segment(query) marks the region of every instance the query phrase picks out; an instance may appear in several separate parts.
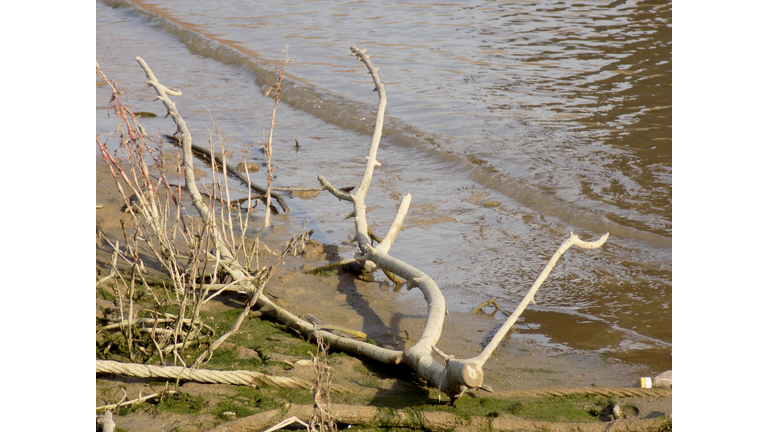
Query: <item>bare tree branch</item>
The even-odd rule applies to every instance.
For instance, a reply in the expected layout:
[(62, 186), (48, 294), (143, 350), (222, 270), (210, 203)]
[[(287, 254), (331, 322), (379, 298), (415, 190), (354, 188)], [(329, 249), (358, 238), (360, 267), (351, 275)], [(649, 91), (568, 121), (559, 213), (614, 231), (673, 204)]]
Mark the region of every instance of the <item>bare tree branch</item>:
[[(373, 170), (381, 164), (375, 159), (382, 132), (386, 98), (384, 88), (374, 67), (365, 51), (351, 46), (352, 54), (364, 63), (372, 77), (379, 96), (377, 118), (364, 173), (356, 193), (347, 193), (339, 190), (323, 177), (318, 175), (321, 185), (339, 199), (352, 202), (354, 210), (346, 215), (355, 219), (356, 239), (362, 255), (356, 260), (367, 260), (366, 268), (372, 271), (378, 268), (402, 277), (407, 281), (409, 288), (416, 287), (420, 289), (427, 303), (427, 318), (422, 335), (415, 344), (402, 353), (402, 361), (410, 366), (422, 377), (434, 386), (449, 395), (453, 403), (469, 388), (477, 388), (483, 385), (483, 365), (487, 360), (530, 301), (538, 288), (544, 281), (559, 257), (572, 245), (588, 248), (599, 247), (607, 238), (607, 234), (598, 242), (586, 243), (573, 236), (557, 251), (520, 306), (481, 354), (475, 358), (461, 360), (437, 350), (436, 345), (440, 338), (446, 310), (445, 300), (437, 285), (427, 274), (404, 262), (392, 257), (388, 253), (401, 227), (411, 200), (410, 194), (405, 195), (385, 237), (377, 246), (373, 247), (366, 220), (365, 197), (373, 175)], [(433, 351), (438, 353), (445, 365), (432, 357)]]

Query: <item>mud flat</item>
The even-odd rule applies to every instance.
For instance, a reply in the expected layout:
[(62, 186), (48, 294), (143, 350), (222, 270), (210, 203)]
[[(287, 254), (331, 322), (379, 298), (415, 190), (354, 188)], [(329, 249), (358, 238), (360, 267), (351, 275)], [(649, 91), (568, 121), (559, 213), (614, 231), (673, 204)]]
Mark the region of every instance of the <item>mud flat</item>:
[[(605, 423), (612, 420), (611, 407), (617, 403), (624, 408), (621, 421), (652, 420), (656, 423), (636, 423), (657, 429), (671, 419), (671, 390), (638, 390), (636, 381), (647, 372), (643, 367), (622, 362), (597, 354), (547, 348), (535, 343), (508, 338), (485, 365), (485, 381), (495, 392), (471, 391), (453, 407), (446, 406), (447, 398), (423, 383), (405, 366), (384, 366), (340, 352), (330, 352), (329, 364), (333, 369), (333, 383), (346, 390), (332, 397), (335, 404), (417, 412), (444, 411), (463, 418), (508, 416), (531, 421)], [(328, 324), (363, 332), (378, 345), (403, 350), (418, 340), (426, 317), (426, 305), (417, 296), (377, 275), (374, 281), (346, 269), (313, 276), (303, 272), (338, 260), (338, 246), (310, 241), (299, 256), (287, 258), (266, 287), (275, 303), (299, 316), (311, 314)], [(167, 390), (178, 392), (131, 407), (120, 407), (113, 418), (121, 430), (177, 430), (200, 431), (231, 423), (233, 427), (252, 415), (291, 406), (312, 404), (311, 391), (196, 383), (160, 380), (101, 374), (96, 378), (96, 407)], [(221, 370), (249, 370), (312, 381), (315, 373), (306, 363), (317, 349), (298, 334), (266, 317), (250, 317), (202, 368)], [(457, 357), (476, 356), (500, 322), (491, 315), (449, 312), (438, 348)], [(120, 210), (125, 205), (104, 162), (97, 158), (97, 231), (111, 239), (123, 239), (120, 221), (131, 217)], [(227, 293), (205, 304), (200, 316), (219, 332), (227, 331), (247, 300), (244, 294)], [(273, 227), (260, 239), (270, 249), (279, 248), (301, 225), (288, 214), (273, 217)], [(112, 288), (97, 289), (97, 325), (117, 311), (120, 303)], [(97, 269), (101, 276), (109, 272), (110, 248), (103, 242), (97, 242)], [(97, 359), (128, 361), (120, 356), (97, 349)], [(151, 275), (163, 278), (148, 259), (147, 266)]]

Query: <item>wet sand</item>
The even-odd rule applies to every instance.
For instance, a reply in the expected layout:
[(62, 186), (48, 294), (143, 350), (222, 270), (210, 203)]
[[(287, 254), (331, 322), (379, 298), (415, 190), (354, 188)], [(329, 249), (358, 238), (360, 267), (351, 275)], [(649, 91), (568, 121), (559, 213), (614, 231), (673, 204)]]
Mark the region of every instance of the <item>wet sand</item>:
[[(364, 332), (379, 345), (404, 350), (419, 338), (426, 316), (426, 303), (418, 290), (399, 290), (380, 273), (374, 274), (374, 281), (366, 281), (350, 273), (341, 273), (335, 276), (317, 276), (305, 274), (301, 271), (318, 267), (337, 260), (337, 246), (311, 242), (300, 256), (288, 258), (272, 278), (267, 288), (276, 298), (275, 303), (297, 315), (312, 314), (326, 323)], [(588, 387), (636, 387), (638, 378), (649, 372), (640, 366), (599, 355), (575, 350), (563, 350), (547, 348), (533, 342), (508, 337), (497, 349), (484, 367), (485, 383), (493, 388), (497, 397), (503, 397), (505, 393), (533, 389)], [(473, 357), (480, 352), (485, 342), (492, 337), (501, 322), (490, 315), (453, 312), (446, 316), (439, 348), (444, 352), (459, 358)], [(97, 220), (97, 230), (114, 239), (122, 239), (119, 219), (131, 217), (120, 210), (124, 204), (104, 161), (98, 158), (97, 163)], [(282, 213), (273, 218), (274, 227), (262, 236), (262, 241), (271, 248), (280, 247), (301, 225), (291, 217)], [(97, 243), (97, 266), (105, 273), (111, 252), (106, 245)], [(224, 298), (208, 303), (211, 308), (228, 308), (235, 307)], [(225, 386), (186, 384), (187, 389), (199, 388), (208, 392), (217, 387), (226, 393)], [(139, 379), (116, 379), (115, 385), (142, 384)], [(664, 402), (671, 413), (671, 397)], [(494, 396), (480, 391), (478, 397)], [(106, 403), (97, 399), (97, 405)], [(350, 222), (350, 234), (354, 225)]]

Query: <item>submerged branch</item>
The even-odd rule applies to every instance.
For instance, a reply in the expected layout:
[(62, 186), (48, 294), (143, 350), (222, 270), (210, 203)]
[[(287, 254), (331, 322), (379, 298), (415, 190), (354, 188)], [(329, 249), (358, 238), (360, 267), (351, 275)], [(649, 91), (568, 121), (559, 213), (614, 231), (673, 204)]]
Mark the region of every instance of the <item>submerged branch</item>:
[[(210, 163), (213, 158), (220, 166), (226, 166), (226, 173), (231, 176), (239, 180), (245, 185), (254, 191), (266, 196), (268, 190), (254, 183), (253, 183), (245, 176), (240, 173), (236, 168), (231, 165), (226, 163), (220, 155), (213, 153), (206, 148), (191, 144), (191, 148), (193, 152)], [(282, 195), (276, 192), (274, 188), (270, 192), (271, 197), (276, 199), (285, 213), (290, 213), (290, 209)], [(171, 143), (180, 147), (183, 148), (181, 141), (178, 140), (173, 137), (167, 136), (168, 138), (172, 138)]]

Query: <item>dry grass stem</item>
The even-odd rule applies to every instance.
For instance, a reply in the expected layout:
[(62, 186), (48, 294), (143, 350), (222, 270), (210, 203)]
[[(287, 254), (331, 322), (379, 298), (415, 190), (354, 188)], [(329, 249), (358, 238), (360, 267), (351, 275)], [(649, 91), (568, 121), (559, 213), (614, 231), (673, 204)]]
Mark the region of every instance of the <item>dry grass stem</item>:
[(265, 147), (267, 159), (267, 182), (266, 205), (264, 224), (265, 227), (270, 226), (271, 220), (270, 206), (271, 204), (271, 192), (273, 177), (273, 167), (271, 162), (273, 141), (273, 134), (275, 123), (277, 107), (280, 101), (281, 84), (283, 82), (285, 70), (289, 61), (288, 54), (288, 48), (289, 44), (286, 44), (284, 52), (286, 53), (285, 60), (283, 68), (279, 70), (279, 76), (277, 82), (266, 92), (265, 97), (267, 97), (274, 91), (274, 102), (268, 141), (265, 143)]
[(312, 391), (313, 391), (314, 409), (309, 424), (310, 431), (315, 432), (337, 432), (337, 427), (331, 411), (331, 402), (330, 395), (331, 391), (332, 371), (327, 359), (327, 353), (328, 347), (324, 340), (316, 325), (314, 333), (317, 344), (317, 355), (313, 355), (312, 361), (313, 369), (315, 373), (315, 380)]
[[(210, 134), (208, 153), (214, 174), (212, 183), (204, 186), (211, 199), (205, 204), (199, 194), (190, 193), (202, 220), (186, 215), (182, 207), (182, 177), (186, 182), (186, 188), (194, 192), (194, 176), (188, 176), (189, 160), (178, 151), (168, 156), (162, 152), (162, 141), (155, 142), (155, 148), (133, 114), (120, 100), (121, 93), (115, 82), (109, 80), (97, 64), (97, 75), (109, 85), (112, 95), (109, 106), (121, 121), (117, 131), (120, 146), (112, 151), (97, 136), (96, 141), (125, 205), (127, 219), (121, 220), (122, 241), (118, 242), (99, 233), (97, 239), (109, 245), (113, 252), (110, 275), (97, 281), (98, 286), (112, 286), (118, 297), (119, 323), (101, 326), (100, 333), (118, 329), (125, 334), (125, 350), (133, 362), (142, 353), (148, 358), (155, 352), (163, 359), (163, 353), (173, 352), (174, 363), (184, 364), (182, 353), (193, 340), (214, 331), (200, 321), (200, 307), (208, 300), (221, 292), (209, 295), (212, 286), (220, 285), (219, 274), (235, 274), (228, 286), (243, 285), (246, 291), (253, 292), (256, 288), (251, 286), (260, 276), (261, 270), (257, 268), (254, 276), (246, 274), (235, 258), (238, 254), (246, 256), (246, 268), (250, 268), (255, 260), (258, 268), (258, 231), (253, 247), (247, 245), (250, 240), (248, 223), (250, 211), (216, 203), (232, 201), (227, 179), (232, 169), (226, 162), (226, 152), (218, 125), (211, 119), (214, 127)], [(142, 254), (151, 255), (170, 278), (170, 293), (166, 290), (167, 301), (160, 301), (145, 277), (147, 272)], [(144, 62), (140, 61), (162, 99), (181, 92), (158, 84)], [(151, 293), (155, 308), (136, 308), (139, 291)], [(175, 306), (179, 311), (170, 322), (160, 322), (157, 312)], [(181, 131), (188, 133), (173, 105), (167, 105)], [(249, 200), (253, 199), (250, 178), (239, 176), (248, 186)], [(158, 174), (150, 174), (148, 160), (157, 170)], [(102, 352), (105, 356), (114, 345), (111, 341)], [(178, 180), (173, 184), (167, 177), (168, 172)], [(138, 334), (151, 335), (148, 339)]]
[(120, 407), (134, 405), (155, 398), (163, 397), (177, 393), (176, 391), (170, 390), (160, 393), (156, 393), (144, 396), (142, 397), (140, 393), (138, 398), (126, 401), (121, 400), (120, 402), (113, 404), (105, 405), (97, 407), (96, 411), (108, 410), (112, 410), (116, 409)]

